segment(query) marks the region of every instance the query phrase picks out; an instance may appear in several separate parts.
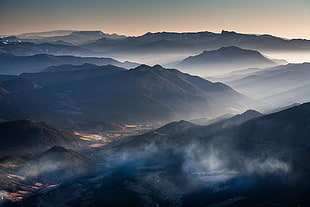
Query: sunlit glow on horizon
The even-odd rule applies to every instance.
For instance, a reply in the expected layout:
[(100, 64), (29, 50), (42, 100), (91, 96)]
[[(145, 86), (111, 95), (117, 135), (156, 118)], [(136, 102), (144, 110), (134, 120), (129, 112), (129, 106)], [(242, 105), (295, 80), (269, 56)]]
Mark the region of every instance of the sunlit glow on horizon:
[(162, 0), (154, 1), (148, 1), (134, 0), (130, 1), (120, 0), (113, 1), (109, 0), (102, 1), (92, 0), (86, 2), (81, 0), (71, 1), (73, 0), (62, 1), (56, 0), (52, 1), (48, 1), (29, 0), (25, 2), (17, 0), (2, 0), (0, 3), (0, 23), (1, 29), (0, 34), (5, 35), (11, 35), (29, 32), (33, 32), (57, 30), (100, 30), (106, 33), (114, 33), (132, 36), (136, 36), (141, 35), (147, 32), (188, 32), (207, 31), (219, 33), (223, 30), (234, 31), (241, 33), (260, 34), (270, 34), (276, 36), (287, 38), (301, 38), (310, 39), (310, 2), (303, 0), (291, 1), (293, 0), (264, 0), (260, 1), (246, 0), (221, 1), (201, 0), (172, 0), (168, 2)]

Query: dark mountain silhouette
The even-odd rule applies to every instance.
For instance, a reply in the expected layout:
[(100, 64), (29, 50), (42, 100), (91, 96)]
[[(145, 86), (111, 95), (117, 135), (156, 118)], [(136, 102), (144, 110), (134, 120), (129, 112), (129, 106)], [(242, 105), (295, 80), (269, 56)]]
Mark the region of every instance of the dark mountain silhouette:
[(18, 78), (18, 76), (16, 75), (1, 75), (0, 73), (0, 81), (8, 80)]
[(248, 110), (244, 112), (245, 113), (235, 115), (229, 118), (223, 118), (217, 121), (215, 119), (214, 121), (212, 120), (210, 124), (219, 125), (224, 128), (224, 127), (228, 127), (234, 125), (239, 125), (254, 118), (256, 118), (261, 116), (264, 115), (259, 112), (254, 110)]
[[(155, 148), (160, 152), (163, 146), (177, 148), (187, 145), (191, 142), (198, 142), (203, 147), (208, 147), (208, 143), (219, 149), (223, 153), (237, 153), (235, 159), (240, 155), (253, 158), (259, 157), (263, 160), (268, 158), (268, 156), (286, 162), (295, 170), (299, 170), (303, 172), (310, 173), (310, 168), (306, 165), (302, 165), (305, 161), (304, 153), (310, 153), (310, 144), (308, 137), (310, 130), (309, 126), (310, 103), (306, 103), (279, 112), (267, 115), (262, 115), (253, 111), (249, 111), (229, 119), (206, 126), (199, 126), (187, 121), (173, 122), (145, 135), (138, 136), (120, 148), (124, 149), (134, 147), (135, 150), (144, 148), (149, 144), (159, 145)], [(225, 139), (225, 146), (215, 143), (222, 143)], [(237, 159), (231, 162), (236, 164), (239, 161)], [(243, 164), (239, 163), (236, 167)], [(249, 119), (249, 114), (252, 114)], [(246, 119), (239, 119), (243, 117)], [(228, 123), (230, 124), (224, 127)], [(226, 159), (234, 158), (232, 157)]]
[(68, 65), (68, 64), (56, 66), (51, 66), (39, 73), (23, 73), (19, 76), (31, 80), (40, 84), (45, 87), (50, 87), (57, 86), (59, 91), (61, 86), (63, 84), (67, 85), (74, 82), (85, 80), (89, 80), (97, 78), (102, 78), (107, 76), (111, 76), (120, 72), (126, 71), (126, 69), (112, 65), (108, 65), (100, 66), (86, 63), (82, 65)]
[(64, 148), (59, 146), (55, 146), (34, 158), (30, 162), (31, 167), (26, 166), (26, 168), (21, 169), (26, 177), (36, 177), (42, 182), (60, 182), (67, 179), (71, 179), (86, 172), (90, 168), (91, 160), (85, 156), (73, 150)]
[(87, 63), (99, 65), (106, 65), (110, 64), (126, 68), (132, 68), (137, 66), (139, 64), (128, 62), (120, 62), (111, 58), (84, 57), (70, 56), (58, 56), (42, 54), (30, 56), (17, 56), (4, 54), (0, 54), (0, 62), (1, 66), (0, 73), (3, 74), (19, 74), (25, 72), (38, 72), (43, 70), (50, 66), (57, 66), (67, 64), (79, 65)]
[(160, 52), (175, 52), (190, 51), (213, 50), (223, 47), (232, 46), (255, 50), (275, 51), (288, 50), (309, 50), (310, 44), (310, 40), (295, 39), (289, 40), (269, 35), (257, 35), (243, 34), (234, 32), (222, 31), (222, 33), (201, 32), (193, 33), (177, 33), (169, 32), (147, 33), (141, 36), (135, 37), (129, 37), (117, 40), (113, 40), (105, 38), (97, 40), (95, 43), (91, 43), (83, 46), (93, 50), (104, 52), (125, 53), (129, 52), (133, 53), (134, 52), (138, 53), (145, 52), (153, 53)]
[(14, 93), (23, 92), (28, 90), (32, 90), (42, 88), (39, 85), (27, 79), (21, 78), (19, 77), (14, 79), (8, 80), (7, 80), (0, 82), (0, 87), (4, 89), (9, 93)]
[(31, 114), (35, 118), (40, 120), (53, 119), (66, 118), (75, 120), (79, 119), (91, 121), (96, 120), (133, 121), (158, 121), (178, 119), (181, 117), (185, 118), (207, 116), (213, 116), (219, 113), (231, 112), (231, 107), (238, 107), (240, 103), (245, 97), (241, 95), (226, 85), (219, 83), (213, 83), (198, 77), (185, 74), (173, 69), (165, 69), (158, 65), (153, 67), (142, 65), (134, 69), (126, 70), (112, 66), (107, 66), (96, 69), (74, 70), (55, 72), (45, 72), (29, 74), (22, 74), (21, 77), (28, 79), (43, 87), (40, 89), (21, 94), (11, 94), (7, 95), (0, 100), (2, 119), (12, 119), (15, 117), (14, 112), (19, 111), (25, 114)]
[[(310, 103), (306, 103), (280, 112), (255, 118), (241, 124), (233, 125), (224, 129), (217, 128), (213, 125), (207, 126), (199, 126), (183, 121), (171, 123), (159, 129), (140, 136), (133, 137), (129, 142), (121, 144), (116, 150), (110, 162), (113, 170), (106, 174), (102, 173), (85, 178), (72, 183), (67, 183), (44, 194), (35, 195), (30, 199), (25, 201), (28, 206), (38, 201), (42, 204), (47, 204), (57, 199), (58, 203), (87, 204), (91, 206), (99, 206), (103, 204), (111, 206), (123, 206), (134, 205), (149, 206), (156, 204), (167, 206), (263, 206), (309, 206), (309, 191), (310, 169), (308, 164), (310, 155), (309, 130)], [(87, 192), (88, 197), (79, 196)]]
[(90, 159), (83, 155), (75, 151), (57, 146), (55, 146), (40, 154), (31, 158), (23, 156), (7, 156), (0, 158), (0, 181), (1, 189), (10, 192), (15, 192), (19, 193), (19, 189), (29, 190), (34, 190), (28, 187), (37, 184), (36, 188), (47, 185), (54, 184), (67, 180), (72, 180), (88, 171), (92, 163)]
[(21, 121), (4, 122), (0, 123), (0, 141), (1, 157), (12, 154), (13, 155), (18, 155), (38, 153), (42, 152), (55, 145), (57, 145), (72, 148), (77, 148), (80, 144), (79, 137), (68, 131), (61, 130), (47, 124), (43, 122), (36, 123), (28, 120), (19, 120)]
[[(53, 72), (70, 71), (87, 70), (94, 70), (107, 69), (112, 67), (116, 70), (117, 70), (117, 66), (113, 67), (113, 64), (110, 64), (102, 66), (97, 65), (88, 63), (84, 63), (86, 64), (78, 65), (66, 64), (55, 66), (50, 66), (43, 70), (42, 72)], [(124, 70), (123, 68), (119, 68), (120, 70)]]
[(229, 71), (237, 69), (243, 69), (253, 67), (269, 67), (277, 65), (275, 62), (265, 57), (257, 51), (251, 50), (247, 50), (233, 46), (228, 47), (223, 47), (217, 50), (205, 51), (198, 55), (189, 57), (181, 61), (177, 66), (178, 68), (185, 69), (198, 69), (206, 71), (210, 70)]

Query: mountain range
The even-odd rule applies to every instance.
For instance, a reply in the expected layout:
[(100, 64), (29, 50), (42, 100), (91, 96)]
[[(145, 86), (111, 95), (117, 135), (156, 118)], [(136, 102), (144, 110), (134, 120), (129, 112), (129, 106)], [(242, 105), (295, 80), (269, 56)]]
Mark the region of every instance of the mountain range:
[[(70, 56), (58, 56), (43, 54), (28, 56), (18, 56), (6, 54), (0, 54), (0, 62), (1, 66), (0, 71), (1, 74), (12, 74), (16, 75), (21, 73), (34, 72), (39, 72), (45, 69), (50, 66), (57, 66), (65, 64), (80, 65), (86, 63), (98, 65), (109, 65), (109, 64), (126, 68), (133, 68), (139, 65), (137, 63), (129, 62), (121, 62), (111, 58), (84, 57)], [(92, 67), (97, 67), (93, 65)], [(87, 65), (84, 66), (87, 67)]]
[[(71, 68), (74, 66), (59, 66), (60, 70), (54, 67), (53, 72), (27, 73), (22, 74), (14, 79), (2, 81), (0, 86), (5, 90), (0, 101), (1, 108), (0, 117), (7, 120), (29, 118), (34, 118), (37, 120), (42, 120), (53, 121), (65, 118), (86, 120), (90, 121), (101, 120), (127, 121), (131, 122), (154, 121), (164, 121), (184, 118), (208, 116), (214, 116), (218, 114), (232, 112), (234, 107), (238, 108), (246, 98), (231, 88), (221, 83), (213, 83), (198, 77), (185, 74), (173, 69), (165, 69), (158, 65), (152, 67), (145, 65), (141, 65), (133, 69), (128, 70), (113, 66), (106, 66), (90, 68), (78, 70), (86, 65), (76, 66), (77, 70)], [(5, 86), (15, 84), (16, 87), (22, 86), (23, 90), (11, 90)], [(32, 86), (27, 90), (23, 84)]]
[(43, 43), (36, 44), (31, 42), (22, 42), (16, 41), (18, 42), (0, 42), (0, 54), (7, 54), (19, 56), (28, 56), (40, 54), (62, 55), (73, 55), (86, 56), (90, 56), (99, 55), (88, 49), (83, 48), (76, 46), (63, 44), (63, 42), (59, 44)]
[(218, 49), (222, 47), (233, 46), (249, 49), (262, 51), (305, 50), (309, 50), (310, 44), (310, 40), (295, 39), (289, 40), (269, 35), (261, 35), (243, 34), (234, 32), (224, 31), (220, 33), (214, 33), (205, 31), (207, 32), (183, 33), (164, 32), (152, 33), (147, 33), (141, 36), (124, 38), (115, 40), (105, 38), (97, 40), (96, 42), (85, 45), (83, 47), (96, 51), (114, 53), (123, 53), (134, 52), (138, 53), (147, 52), (151, 53), (168, 52), (195, 51)]
[(232, 76), (234, 77), (227, 77), (223, 79), (214, 79), (212, 80), (222, 81), (227, 84), (231, 86), (238, 91), (257, 100), (254, 106), (262, 110), (268, 109), (276, 107), (282, 107), (286, 105), (290, 105), (294, 103), (302, 103), (310, 101), (310, 97), (308, 92), (310, 89), (310, 84), (308, 80), (310, 79), (310, 63), (304, 63), (302, 64), (289, 64), (281, 66), (273, 67), (268, 69), (256, 71), (248, 73)]
[(26, 41), (36, 43), (57, 43), (62, 42), (68, 44), (77, 45), (88, 44), (93, 42), (99, 39), (105, 38), (108, 39), (121, 39), (126, 37), (126, 36), (114, 34), (106, 34), (101, 31), (73, 31), (69, 34), (66, 34), (62, 35), (62, 34), (54, 36), (37, 36), (41, 34), (26, 34), (18, 35), (17, 37), (21, 39), (21, 41)]
[[(302, 39), (286, 39), (277, 37), (270, 35), (261, 35), (245, 34), (227, 31), (223, 31), (220, 33), (205, 32), (179, 33), (169, 32), (147, 33), (141, 36), (129, 37), (114, 34), (110, 35), (97, 31), (60, 31), (55, 33), (39, 34), (34, 33), (32, 38), (37, 39), (35, 44), (29, 40), (22, 38), (31, 38), (32, 34), (17, 36), (17, 39), (23, 42), (2, 42), (0, 45), (0, 52), (17, 55), (32, 55), (45, 53), (52, 54), (80, 55), (117, 54), (141, 54), (176, 53), (190, 52), (194, 54), (206, 50), (215, 50), (223, 47), (234, 46), (246, 49), (256, 50), (264, 52), (277, 51), (309, 51), (310, 41)], [(78, 46), (70, 45), (73, 43)]]
[[(174, 122), (148, 133), (134, 137), (130, 140), (114, 148), (113, 155), (105, 160), (113, 169), (105, 171), (64, 184), (57, 188), (49, 190), (47, 194), (38, 193), (23, 202), (24, 205), (32, 205), (37, 202), (46, 205), (57, 199), (58, 205), (66, 204), (96, 206), (104, 205), (113, 206), (149, 206), (153, 205), (176, 206), (294, 206), (307, 206), (310, 202), (308, 197), (309, 189), (310, 169), (307, 164), (310, 153), (310, 144), (308, 139), (309, 127), (310, 104), (306, 103), (277, 113), (250, 118), (239, 123), (221, 128), (222, 124), (217, 123), (207, 126), (198, 126), (187, 121)], [(87, 192), (87, 196), (83, 197), (79, 196)]]

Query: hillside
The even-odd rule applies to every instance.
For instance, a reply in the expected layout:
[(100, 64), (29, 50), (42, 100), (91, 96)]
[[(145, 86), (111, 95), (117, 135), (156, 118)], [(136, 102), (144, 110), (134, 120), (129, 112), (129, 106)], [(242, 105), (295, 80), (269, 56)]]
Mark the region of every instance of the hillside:
[(70, 56), (57, 56), (44, 54), (40, 54), (31, 56), (17, 56), (6, 54), (0, 54), (0, 62), (1, 66), (0, 73), (3, 74), (7, 74), (14, 75), (22, 73), (33, 72), (39, 72), (45, 69), (50, 66), (57, 66), (65, 64), (77, 65), (81, 65), (86, 63), (98, 65), (109, 65), (109, 64), (121, 67), (128, 68), (132, 68), (137, 66), (139, 64), (128, 62), (120, 62), (111, 58), (84, 57)]
[(72, 148), (77, 148), (80, 144), (79, 137), (68, 131), (61, 130), (42, 122), (38, 122), (38, 123), (27, 120), (19, 120), (21, 121), (4, 122), (0, 123), (0, 157), (8, 155), (13, 155), (34, 154), (42, 152), (55, 145)]
[[(106, 160), (111, 166), (112, 171), (105, 175), (101, 174), (64, 185), (51, 191), (43, 197), (34, 195), (31, 199), (27, 200), (29, 205), (38, 200), (43, 204), (47, 204), (57, 198), (58, 203), (64, 204), (68, 202), (75, 204), (81, 203), (93, 206), (107, 205), (116, 206), (126, 206), (130, 205), (149, 206), (155, 203), (167, 206), (256, 206), (307, 206), (310, 202), (308, 197), (309, 189), (310, 169), (308, 163), (310, 154), (309, 127), (310, 103), (305, 104), (272, 114), (266, 115), (251, 119), (243, 123), (219, 129), (215, 125), (199, 126), (184, 121), (171, 123), (155, 131), (142, 135), (134, 137), (128, 142), (123, 144), (114, 151), (113, 155)], [(80, 197), (80, 192), (87, 193), (88, 197)], [(70, 200), (66, 195), (70, 194)]]
[(130, 122), (151, 121), (164, 121), (185, 118), (208, 116), (231, 112), (233, 107), (240, 107), (245, 97), (222, 83), (213, 83), (198, 77), (185, 74), (173, 69), (165, 69), (158, 65), (151, 67), (146, 65), (142, 65), (134, 69), (126, 70), (112, 66), (107, 66), (96, 69), (74, 70), (69, 65), (69, 70), (54, 72), (45, 72), (29, 74), (22, 74), (21, 77), (28, 79), (43, 87), (40, 89), (21, 94), (9, 94), (0, 99), (1, 108), (6, 110), (0, 111), (3, 119), (11, 119), (15, 117), (14, 111), (24, 112), (24, 114), (30, 114), (37, 119), (51, 119), (55, 121), (60, 118), (79, 119), (91, 121), (99, 120), (126, 121)]

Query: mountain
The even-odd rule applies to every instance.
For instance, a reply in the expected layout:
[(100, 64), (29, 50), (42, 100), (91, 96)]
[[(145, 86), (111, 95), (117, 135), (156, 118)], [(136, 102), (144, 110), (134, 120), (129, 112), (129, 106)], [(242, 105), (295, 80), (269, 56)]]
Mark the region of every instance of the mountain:
[(97, 55), (92, 51), (88, 49), (83, 48), (76, 46), (63, 44), (63, 43), (59, 45), (54, 43), (53, 44), (47, 43), (43, 43), (37, 44), (29, 42), (23, 42), (17, 41), (19, 42), (0, 42), (0, 54), (9, 54), (19, 56), (28, 56), (40, 54), (62, 55), (79, 55), (86, 56)]
[(29, 39), (41, 38), (45, 37), (60, 36), (68, 35), (76, 31), (74, 30), (52, 30), (54, 31), (38, 32), (24, 33), (17, 35), (18, 38)]
[[(115, 66), (115, 67), (111, 64), (109, 64), (101, 66), (93, 64), (87, 63), (80, 65), (65, 64), (56, 66), (50, 66), (43, 70), (42, 72), (60, 72), (71, 71), (88, 70), (98, 70), (110, 68), (112, 67), (115, 69), (119, 68), (118, 67)], [(120, 68), (118, 69), (123, 70), (125, 70)]]
[[(238, 114), (228, 118), (221, 117), (217, 118), (214, 121), (213, 119), (203, 124), (204, 125), (209, 125), (213, 124), (215, 125), (219, 125), (223, 128), (228, 127), (234, 125), (239, 125), (251, 119), (259, 117), (263, 115), (259, 112), (254, 110), (248, 110), (240, 114)], [(200, 125), (202, 125), (202, 124), (200, 122)]]
[[(43, 54), (36, 55), (30, 56), (17, 56), (5, 54), (0, 54), (0, 62), (1, 66), (0, 73), (3, 74), (17, 74), (31, 72), (38, 72), (43, 70), (50, 66), (57, 66), (65, 64), (81, 65), (87, 63), (99, 65), (106, 65), (111, 64), (117, 66), (128, 68), (132, 68), (137, 66), (138, 64), (130, 62), (120, 62), (111, 58), (84, 57), (70, 56), (58, 56)], [(96, 67), (98, 66), (93, 66)]]
[(282, 107), (297, 102), (301, 103), (305, 102), (310, 101), (309, 93), (310, 87), (309, 79), (310, 77), (310, 63), (305, 63), (301, 64), (291, 64), (270, 68), (269, 69), (243, 75), (241, 75), (237, 78), (231, 80), (227, 79), (225, 83), (231, 86), (238, 91), (246, 95), (255, 99), (255, 107), (261, 110), (270, 110), (272, 106), (272, 108)]
[(221, 82), (229, 82), (238, 79), (248, 76), (252, 73), (258, 72), (263, 70), (265, 69), (259, 68), (246, 68), (248, 69), (235, 70), (231, 72), (225, 74), (219, 75), (207, 76), (206, 79), (216, 82), (216, 81)]
[(4, 89), (10, 93), (25, 92), (23, 91), (38, 89), (42, 87), (39, 85), (27, 79), (21, 78), (17, 78), (13, 79), (7, 80), (0, 82), (0, 87)]
[(96, 41), (96, 40), (104, 38), (109, 39), (121, 39), (127, 37), (125, 36), (114, 34), (106, 34), (100, 31), (75, 31), (68, 35), (61, 36), (45, 37), (39, 40), (39, 42), (49, 42), (62, 41), (70, 43), (76, 45), (88, 44)]
[(84, 175), (90, 168), (92, 161), (87, 157), (75, 151), (57, 146), (55, 146), (42, 153), (31, 158), (23, 156), (7, 156), (0, 159), (0, 178), (1, 192), (9, 192), (7, 197), (12, 201), (16, 201), (28, 196), (34, 192), (46, 187), (54, 185), (64, 181), (73, 180), (80, 176)]
[[(208, 148), (210, 144), (222, 152), (216, 155), (222, 157), (221, 159), (237, 159), (241, 155), (247, 155), (244, 157), (252, 158), (259, 157), (263, 160), (270, 156), (291, 165), (292, 170), (301, 170), (310, 173), (310, 168), (305, 165), (301, 165), (301, 162), (305, 162), (305, 157), (299, 157), (306, 153), (310, 153), (310, 144), (308, 137), (310, 128), (309, 127), (310, 103), (306, 103), (275, 113), (267, 115), (262, 115), (253, 111), (249, 111), (245, 113), (226, 120), (206, 126), (199, 126), (186, 121), (174, 122), (164, 126), (152, 132), (136, 137), (120, 148), (124, 149), (135, 146), (135, 150), (146, 148), (148, 144), (154, 144), (158, 151), (164, 150), (163, 146), (177, 148), (182, 147), (182, 145), (190, 145), (191, 142), (198, 142), (202, 148)], [(248, 115), (253, 114), (250, 119), (239, 122), (235, 120)], [(223, 129), (222, 124), (229, 122), (235, 123), (228, 126)], [(234, 151), (236, 157), (224, 157)], [(217, 145), (225, 140), (225, 145)], [(173, 146), (168, 144), (177, 141)], [(153, 136), (152, 140), (149, 136)], [(143, 148), (138, 147), (143, 145)], [(238, 163), (242, 165), (245, 163)], [(237, 165), (232, 167), (238, 167)]]
[(19, 77), (15, 75), (4, 75), (0, 74), (0, 81), (14, 79)]
[(86, 172), (90, 166), (91, 160), (85, 156), (73, 150), (64, 148), (59, 146), (54, 146), (31, 160), (30, 164), (32, 165), (30, 169), (27, 165), (22, 171), (26, 177), (38, 177), (39, 181), (58, 182), (68, 179), (72, 179), (76, 176)]
[(263, 51), (283, 51), (287, 50), (292, 51), (299, 50), (304, 51), (309, 50), (310, 44), (310, 40), (295, 39), (289, 40), (269, 35), (261, 35), (243, 34), (234, 32), (224, 31), (220, 33), (214, 33), (205, 31), (207, 32), (179, 33), (169, 32), (147, 33), (141, 36), (122, 38), (124, 39), (113, 40), (104, 38), (83, 46), (92, 50), (103, 52), (124, 53), (147, 53), (170, 52), (178, 52), (209, 50), (217, 49), (222, 47), (233, 46), (249, 49)]
[[(309, 191), (310, 169), (307, 164), (310, 153), (309, 129), (310, 102), (272, 114), (258, 117), (239, 124), (229, 126), (225, 128), (219, 127), (217, 123), (207, 126), (198, 126), (188, 122), (174, 122), (147, 134), (135, 137), (119, 149), (119, 155), (128, 154), (132, 155), (122, 164), (130, 163), (132, 169), (141, 169), (140, 162), (146, 170), (148, 166), (158, 166), (152, 170), (146, 171), (144, 177), (154, 176), (155, 172), (162, 172), (161, 176), (155, 178), (160, 182), (169, 182), (174, 184), (170, 188), (170, 192), (178, 193), (177, 188), (186, 189), (185, 193), (179, 192), (183, 204), (180, 206), (204, 206), (214, 204), (221, 206), (229, 206), (233, 203), (237, 206), (257, 206), (272, 202), (273, 204), (293, 206), (297, 202), (306, 206), (310, 203), (307, 195)], [(138, 186), (147, 181), (142, 179), (134, 182)], [(265, 193), (267, 189), (272, 194)], [(178, 184), (181, 179), (183, 184)], [(295, 193), (290, 193), (293, 188)], [(230, 200), (229, 204), (224, 203)], [(284, 200), (283, 195), (287, 195)], [(131, 176), (135, 177), (133, 172)]]
[(68, 131), (61, 130), (47, 124), (43, 122), (36, 123), (28, 120), (22, 120), (18, 121), (4, 122), (0, 123), (0, 157), (4, 156), (11, 155), (35, 154), (40, 153), (55, 145), (57, 145), (72, 148), (78, 148), (80, 144), (79, 137)]
[(43, 43), (59, 43), (61, 42), (74, 45), (88, 44), (94, 42), (99, 39), (103, 38), (112, 39), (118, 39), (125, 38), (126, 36), (114, 34), (107, 34), (100, 31), (51, 31), (53, 32), (32, 33), (17, 35), (17, 36), (20, 40), (24, 42)]
[(244, 69), (252, 67), (269, 67), (277, 65), (274, 61), (267, 58), (257, 51), (251, 50), (246, 50), (238, 47), (232, 46), (227, 47), (223, 47), (217, 50), (205, 51), (198, 55), (186, 58), (180, 62), (177, 66), (178, 68), (190, 70), (201, 70), (205, 72), (205, 73), (217, 71), (221, 73), (234, 70), (239, 69)]
[(133, 137), (129, 141), (117, 146), (112, 155), (105, 160), (111, 167), (100, 173), (85, 177), (71, 183), (66, 183), (58, 187), (36, 195), (24, 201), (24, 206), (31, 206), (38, 202), (43, 205), (48, 205), (57, 199), (57, 205), (63, 205), (68, 204), (86, 206), (152, 206), (157, 204), (161, 206), (276, 206), (306, 206), (310, 205), (309, 194), (310, 169), (308, 163), (310, 154), (309, 129), (310, 103), (307, 103), (276, 113), (258, 117), (239, 124), (229, 126), (224, 129), (215, 127), (215, 125), (200, 126), (184, 121), (171, 123), (157, 130), (141, 135)]
[[(12, 119), (18, 114), (20, 118), (31, 114), (32, 118), (40, 120), (57, 120), (66, 118), (74, 120), (88, 121), (103, 120), (132, 122), (153, 121), (164, 121), (185, 118), (207, 116), (213, 116), (223, 113), (230, 112), (239, 107), (242, 101), (246, 98), (229, 87), (221, 83), (213, 83), (198, 77), (185, 74), (173, 69), (165, 69), (158, 65), (151, 67), (146, 65), (142, 65), (130, 70), (127, 70), (113, 66), (108, 66), (92, 69), (76, 70), (69, 66), (69, 70), (54, 72), (48, 72), (21, 74), (20, 77), (33, 81), (43, 88), (31, 91), (21, 94), (9, 94), (0, 99), (1, 117), (4, 119)], [(16, 114), (13, 112), (21, 112)]]

